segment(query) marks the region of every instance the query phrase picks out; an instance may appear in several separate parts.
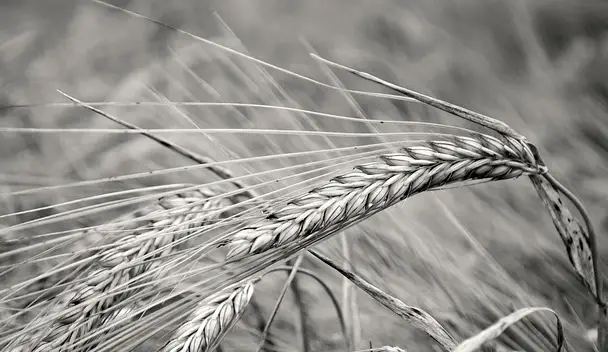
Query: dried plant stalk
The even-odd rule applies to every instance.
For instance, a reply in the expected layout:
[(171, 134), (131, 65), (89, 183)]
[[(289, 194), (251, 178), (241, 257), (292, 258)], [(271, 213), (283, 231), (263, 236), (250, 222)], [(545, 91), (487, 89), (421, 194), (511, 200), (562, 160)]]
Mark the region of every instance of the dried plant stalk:
[[(536, 190), (539, 197), (549, 212), (555, 227), (565, 246), (569, 260), (583, 283), (595, 298), (598, 308), (598, 346), (602, 349), (608, 348), (608, 308), (603, 296), (602, 281), (600, 277), (598, 265), (597, 240), (593, 227), (586, 211), (578, 199), (556, 181), (550, 174), (543, 176), (530, 175), (531, 181)], [(563, 193), (574, 202), (584, 219), (587, 227), (583, 227), (563, 202), (557, 187), (561, 188)]]
[[(218, 194), (206, 188), (202, 188), (160, 199), (156, 204), (138, 211), (136, 217), (145, 217), (146, 220), (134, 221), (129, 228), (122, 228), (131, 232), (113, 243), (113, 246), (99, 253), (99, 260), (95, 262), (95, 266), (87, 273), (86, 280), (71, 287), (60, 297), (59, 302), (49, 313), (52, 318), (51, 325), (33, 338), (34, 345), (39, 347), (48, 344), (56, 348), (60, 346), (82, 343), (88, 333), (101, 326), (113, 315), (118, 313), (112, 309), (113, 305), (136, 293), (134, 289), (128, 289), (128, 285), (136, 279), (140, 285), (143, 274), (155, 265), (159, 265), (159, 260), (173, 252), (175, 248), (173, 242), (193, 228), (206, 224), (219, 216), (218, 210), (230, 205), (225, 198), (208, 199)], [(111, 293), (116, 287), (127, 287), (118, 294)]]
[(589, 236), (587, 232), (579, 222), (564, 205), (558, 192), (548, 181), (541, 177), (531, 177), (532, 182), (545, 206), (549, 211), (555, 226), (566, 248), (569, 260), (584, 284), (594, 296), (596, 293), (596, 286), (592, 255)]
[(527, 316), (535, 312), (546, 311), (553, 313), (556, 317), (557, 321), (557, 346), (556, 351), (560, 352), (564, 350), (565, 342), (564, 333), (561, 321), (558, 315), (551, 309), (540, 307), (531, 307), (518, 310), (500, 319), (495, 323), (478, 334), (460, 343), (452, 352), (472, 352), (477, 351), (486, 343), (500, 336), (507, 328), (523, 319)]
[(342, 175), (288, 203), (285, 207), (272, 213), (262, 220), (235, 233), (228, 244), (229, 248), (228, 258), (244, 257), (282, 246), (295, 240), (306, 239), (336, 231), (349, 223), (360, 221), (413, 195), (458, 182), (483, 179), (498, 180), (514, 178), (524, 174), (538, 174), (543, 172), (532, 157), (527, 145), (513, 138), (505, 137), (501, 140), (482, 134), (477, 134), (472, 137), (453, 136), (447, 140), (427, 142), (418, 146), (404, 147), (397, 153), (381, 155), (378, 161), (357, 166), (355, 171)]
[(215, 349), (229, 330), (236, 324), (244, 312), (253, 294), (254, 286), (252, 282), (247, 282), (246, 284), (226, 292), (220, 292), (198, 307), (192, 314), (186, 323), (182, 324), (171, 340), (164, 346), (163, 351), (168, 352), (202, 352), (211, 351)]
[(405, 320), (413, 326), (428, 334), (431, 338), (441, 345), (445, 351), (451, 351), (456, 347), (456, 342), (450, 334), (429, 314), (421, 309), (407, 305), (400, 300), (387, 294), (378, 288), (369, 283), (354, 273), (342, 267), (336, 262), (317, 252), (311, 251), (312, 254), (350, 280), (355, 285), (368, 294), (378, 302)]

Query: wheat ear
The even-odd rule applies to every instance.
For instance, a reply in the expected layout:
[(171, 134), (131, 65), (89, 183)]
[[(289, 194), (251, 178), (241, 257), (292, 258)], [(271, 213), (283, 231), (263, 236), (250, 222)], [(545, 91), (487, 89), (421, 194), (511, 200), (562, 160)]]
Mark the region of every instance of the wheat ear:
[(526, 174), (541, 174), (545, 168), (536, 164), (527, 145), (514, 138), (506, 137), (499, 139), (478, 133), (472, 137), (453, 136), (446, 140), (425, 142), (421, 145), (402, 148), (398, 153), (380, 155), (377, 161), (357, 166), (354, 171), (337, 177), (299, 197), (290, 201), (287, 205), (254, 224), (234, 233), (229, 241), (227, 258), (240, 258), (282, 246), (296, 240), (319, 238), (332, 234), (349, 224), (360, 221), (413, 195), (454, 183), (470, 180), (498, 180), (514, 178)]
[(229, 205), (227, 199), (215, 197), (216, 192), (203, 188), (163, 198), (157, 203), (138, 212), (138, 216), (148, 219), (137, 227), (128, 235), (114, 242), (113, 246), (101, 252), (95, 268), (89, 272), (84, 281), (73, 286), (59, 299), (64, 309), (54, 309), (52, 326), (35, 339), (50, 343), (56, 347), (66, 344), (82, 343), (82, 339), (86, 337), (87, 333), (101, 326), (114, 311), (110, 307), (134, 294), (134, 290), (122, 290), (119, 294), (113, 293), (114, 288), (127, 286), (136, 279), (141, 280), (143, 274), (174, 250), (173, 241), (187, 233), (189, 229), (204, 225), (218, 217), (220, 212), (215, 211)]
[(162, 351), (169, 352), (202, 352), (211, 351), (217, 347), (221, 340), (227, 333), (238, 321), (244, 312), (252, 296), (254, 288), (253, 282), (247, 282), (245, 285), (237, 287), (231, 290), (224, 291), (211, 297), (211, 299), (201, 304), (191, 315), (187, 322), (180, 326), (172, 338), (164, 347)]

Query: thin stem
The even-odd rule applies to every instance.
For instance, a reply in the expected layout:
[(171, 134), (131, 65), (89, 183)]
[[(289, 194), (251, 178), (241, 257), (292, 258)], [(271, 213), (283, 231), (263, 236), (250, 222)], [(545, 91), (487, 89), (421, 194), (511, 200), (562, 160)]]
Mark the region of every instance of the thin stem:
[(296, 276), (299, 268), (303, 260), (303, 255), (300, 255), (296, 260), (286, 281), (273, 308), (273, 309), (260, 338), (260, 341), (256, 349), (257, 352), (261, 351), (264, 345), (270, 330), (272, 324), (274, 320), (282, 302), (287, 292), (291, 285), (291, 283)]
[[(254, 299), (250, 299), (249, 305), (253, 311), (253, 314), (257, 317), (255, 327), (260, 333), (263, 332), (265, 327), (267, 323), (263, 315), (262, 309), (258, 303)], [(268, 346), (267, 350), (275, 350), (276, 348), (275, 344), (273, 339), (269, 337), (264, 342), (264, 347)]]
[[(295, 305), (297, 306), (299, 313), (298, 317), (296, 321), (298, 329), (297, 334), (299, 339), (299, 343), (301, 347), (303, 352), (309, 352), (307, 324), (307, 316), (306, 307), (303, 301), (302, 296), (302, 291), (300, 288), (299, 282), (297, 274), (289, 284), (293, 293), (294, 297)], [(295, 263), (291, 260), (287, 261), (287, 265), (294, 266), (298, 265), (298, 270), (301, 265), (301, 259), (299, 259), (303, 257), (303, 254), (297, 258)]]
[[(313, 279), (319, 283), (326, 293), (330, 299), (336, 311), (344, 341), (345, 347), (345, 352), (351, 352), (352, 349), (348, 340), (348, 333), (345, 319), (345, 315), (342, 309), (341, 309), (339, 301), (333, 293), (331, 289), (318, 275), (311, 271), (306, 269), (299, 269), (297, 274), (303, 274), (308, 276)], [(267, 274), (277, 271), (291, 271), (293, 267), (285, 266), (281, 267), (278, 267), (271, 270), (266, 273)]]

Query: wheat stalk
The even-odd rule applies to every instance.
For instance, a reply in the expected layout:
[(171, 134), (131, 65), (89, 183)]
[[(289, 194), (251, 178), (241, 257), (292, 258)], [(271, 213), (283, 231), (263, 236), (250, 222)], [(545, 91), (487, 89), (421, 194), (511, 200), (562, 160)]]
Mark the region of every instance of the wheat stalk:
[(114, 242), (113, 246), (101, 252), (95, 266), (87, 275), (84, 282), (80, 282), (70, 287), (60, 298), (60, 303), (51, 310), (52, 322), (50, 328), (35, 337), (34, 345), (41, 347), (48, 344), (56, 347), (78, 343), (91, 331), (103, 325), (119, 312), (112, 309), (113, 305), (124, 300), (136, 292), (132, 289), (123, 290), (119, 293), (113, 293), (114, 289), (128, 285), (136, 279), (141, 280), (144, 273), (151, 269), (153, 265), (159, 265), (158, 261), (172, 253), (176, 247), (172, 243), (179, 237), (187, 233), (189, 229), (204, 225), (218, 217), (220, 212), (215, 211), (229, 205), (227, 199), (215, 197), (216, 192), (203, 188), (163, 198), (153, 205), (136, 212), (136, 216), (146, 218), (145, 222), (134, 220), (137, 225), (130, 234)]
[(193, 312), (187, 322), (181, 325), (174, 335), (172, 339), (164, 346), (163, 351), (168, 352), (200, 352), (211, 351), (216, 348), (221, 340), (229, 330), (233, 327), (243, 314), (252, 296), (254, 287), (253, 282), (249, 281), (245, 285), (218, 293), (202, 304)]
[(482, 134), (477, 134), (472, 137), (453, 136), (447, 140), (426, 142), (421, 145), (402, 148), (398, 153), (380, 155), (377, 161), (357, 166), (355, 171), (339, 176), (295, 199), (282, 208), (272, 213), (262, 220), (233, 234), (229, 241), (227, 258), (241, 258), (283, 246), (296, 240), (309, 239), (335, 232), (349, 224), (360, 221), (413, 195), (457, 182), (486, 179), (493, 180), (511, 179), (526, 174), (541, 174), (545, 167), (538, 166), (527, 145), (514, 138), (504, 136), (502, 140)]

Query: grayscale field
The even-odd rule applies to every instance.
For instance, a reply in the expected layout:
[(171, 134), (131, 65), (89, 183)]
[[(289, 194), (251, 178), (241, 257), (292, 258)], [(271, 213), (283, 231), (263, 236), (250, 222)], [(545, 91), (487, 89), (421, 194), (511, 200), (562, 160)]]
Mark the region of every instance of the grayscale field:
[(326, 0), (1, 0), (0, 5), (0, 351), (324, 351), (608, 351), (608, 314), (603, 295), (608, 239), (608, 5), (598, 0), (468, 1)]

